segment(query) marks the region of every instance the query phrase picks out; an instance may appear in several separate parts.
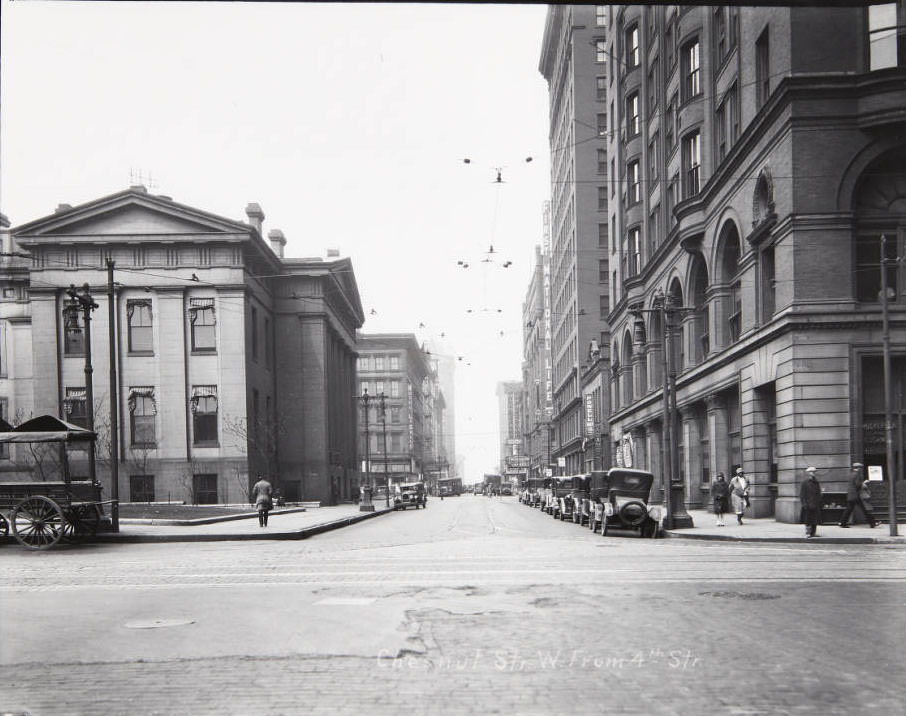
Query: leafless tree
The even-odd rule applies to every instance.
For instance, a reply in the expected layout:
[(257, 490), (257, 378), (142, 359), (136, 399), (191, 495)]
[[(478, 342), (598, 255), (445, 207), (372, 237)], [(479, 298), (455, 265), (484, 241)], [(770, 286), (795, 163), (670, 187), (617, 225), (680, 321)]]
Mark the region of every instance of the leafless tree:
[(245, 417), (224, 415), (224, 433), (232, 437), (234, 446), (254, 462), (249, 468), (245, 493), (250, 495), (254, 467), (264, 472), (270, 477), (275, 488), (279, 488), (279, 480), (277, 460), (277, 446), (278, 438), (287, 432), (287, 421), (281, 416), (271, 419), (254, 421)]

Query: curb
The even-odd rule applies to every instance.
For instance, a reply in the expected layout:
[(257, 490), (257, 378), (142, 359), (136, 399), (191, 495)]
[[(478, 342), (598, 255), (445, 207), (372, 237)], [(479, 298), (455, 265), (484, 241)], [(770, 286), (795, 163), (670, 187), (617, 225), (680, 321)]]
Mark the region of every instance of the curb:
[[(244, 512), (233, 515), (225, 515), (191, 520), (142, 518), (125, 518), (119, 520), (120, 524), (133, 525), (183, 526), (197, 526), (232, 521), (257, 518), (257, 512)], [(301, 507), (269, 511), (271, 515), (278, 514), (286, 514), (298, 512), (305, 512), (309, 508)]]
[(906, 544), (906, 537), (820, 537), (809, 538), (801, 537), (741, 537), (729, 535), (699, 534), (689, 534), (672, 531), (666, 531), (663, 536), (667, 538), (712, 541), (759, 543), (779, 543), (802, 544), (808, 543), (831, 544), (878, 544), (901, 545)]
[(111, 543), (151, 543), (184, 542), (240, 541), (259, 540), (299, 540), (354, 524), (358, 522), (396, 511), (393, 509), (382, 509), (358, 514), (323, 523), (313, 525), (293, 531), (244, 534), (205, 534), (193, 535), (189, 534), (157, 535), (148, 534), (138, 535), (131, 535), (120, 533), (109, 533), (96, 535), (91, 541), (86, 540), (86, 544)]

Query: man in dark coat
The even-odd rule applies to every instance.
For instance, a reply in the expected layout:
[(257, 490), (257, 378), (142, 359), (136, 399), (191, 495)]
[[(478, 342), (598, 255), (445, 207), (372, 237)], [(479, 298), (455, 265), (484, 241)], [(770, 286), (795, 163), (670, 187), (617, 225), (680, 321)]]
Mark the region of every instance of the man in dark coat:
[(870, 506), (866, 505), (861, 495), (862, 489), (866, 482), (863, 474), (864, 464), (855, 461), (852, 465), (850, 478), (847, 484), (847, 503), (846, 508), (841, 518), (840, 527), (849, 528), (848, 520), (852, 516), (856, 507), (860, 507), (869, 523), (873, 529), (877, 524)]
[(821, 487), (815, 476), (818, 469), (810, 465), (806, 470), (807, 475), (800, 485), (799, 498), (800, 496), (802, 521), (805, 526), (806, 538), (816, 537), (816, 529), (821, 517)]

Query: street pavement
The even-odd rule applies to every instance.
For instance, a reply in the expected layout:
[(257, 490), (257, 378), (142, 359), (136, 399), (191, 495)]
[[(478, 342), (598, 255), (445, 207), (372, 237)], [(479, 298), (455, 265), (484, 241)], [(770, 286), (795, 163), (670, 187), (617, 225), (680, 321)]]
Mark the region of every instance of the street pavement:
[[(905, 712), (906, 562), (901, 544), (707, 541), (692, 539), (647, 540), (616, 531), (604, 537), (522, 505), (514, 499), (467, 496), (429, 501), (427, 510), (392, 512), (302, 539), (90, 544), (33, 553), (10, 545), (0, 549), (0, 710), (31, 714), (439, 714), (889, 714)], [(284, 515), (287, 521), (331, 516), (357, 513), (351, 506)], [(283, 530), (274, 516), (268, 529)]]
[[(271, 512), (267, 528), (260, 528), (255, 513), (250, 513), (246, 519), (199, 520), (197, 524), (167, 524), (173, 521), (120, 520), (120, 533), (99, 536), (99, 540), (129, 542), (242, 540), (247, 539), (303, 539), (324, 531), (346, 527), (357, 522), (386, 514), (389, 509), (383, 504), (377, 504), (374, 512), (361, 512), (358, 505), (343, 504), (335, 506), (309, 508), (303, 511), (290, 509)], [(740, 526), (733, 515), (725, 517), (726, 526), (717, 527), (714, 515), (703, 510), (689, 510), (694, 526), (690, 528), (665, 531), (665, 536), (672, 538), (738, 541), (806, 542), (803, 525), (778, 522), (772, 518), (745, 518)], [(866, 524), (854, 524), (847, 529), (834, 524), (819, 526), (817, 537), (807, 541), (820, 543), (885, 544), (906, 544), (903, 525), (896, 536), (890, 536), (888, 525), (882, 524), (873, 529)], [(430, 505), (443, 503), (438, 498), (429, 498)], [(473, 497), (467, 494), (460, 499)]]

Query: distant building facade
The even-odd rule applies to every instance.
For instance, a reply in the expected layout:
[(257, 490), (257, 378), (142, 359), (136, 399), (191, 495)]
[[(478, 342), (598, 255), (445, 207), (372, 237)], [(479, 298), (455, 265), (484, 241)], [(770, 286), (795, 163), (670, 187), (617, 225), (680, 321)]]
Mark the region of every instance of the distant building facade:
[[(437, 464), (445, 459), (442, 440), (437, 436), (438, 427), (444, 424), (442, 413), (443, 400), (435, 385), (435, 378), (429, 358), (412, 333), (388, 333), (384, 334), (358, 334), (358, 433), (361, 458), (367, 461), (373, 483), (377, 485), (423, 479), (427, 481), (437, 469)], [(368, 391), (367, 409), (361, 397)], [(442, 409), (440, 418), (434, 413), (437, 408)], [(383, 444), (386, 433), (386, 450)]]
[[(86, 327), (82, 313), (73, 309), (67, 288), (86, 286), (97, 305), (90, 322), (94, 426), (99, 435), (97, 451), (98, 476), (110, 496), (111, 441), (117, 441), (119, 456), (119, 496), (122, 501), (184, 500), (199, 503), (244, 502), (258, 472), (269, 475), (289, 500), (318, 500), (327, 503), (349, 498), (357, 480), (355, 336), (364, 319), (350, 260), (284, 259), (285, 238), (279, 230), (262, 237), (264, 214), (256, 203), (246, 207), (248, 223), (231, 220), (150, 193), (139, 186), (74, 207), (62, 204), (54, 214), (12, 229), (9, 246), (30, 256), (26, 264), (3, 262), (0, 278), (5, 296), (0, 313), (6, 372), (0, 376), (0, 402), (15, 421), (46, 412), (83, 425), (90, 418), (85, 377)], [(23, 449), (14, 447), (8, 459), (0, 461), (0, 476), (11, 477), (33, 469)], [(113, 434), (111, 416), (110, 355), (115, 362), (118, 430)], [(110, 341), (108, 261), (113, 263), (115, 341)], [(71, 460), (76, 476), (88, 475), (85, 452)]]
[[(687, 505), (704, 507), (714, 475), (742, 466), (753, 481), (753, 514), (791, 522), (799, 519), (797, 488), (806, 464), (822, 470), (825, 489), (842, 489), (851, 460), (884, 468), (887, 478), (903, 479), (903, 427), (906, 415), (906, 172), (906, 13), (901, 2), (867, 7), (606, 6), (609, 118), (608, 156), (620, 177), (608, 207), (610, 282), (610, 442), (616, 456), (663, 475), (675, 460), (674, 478), (683, 481)], [(886, 237), (892, 356), (892, 412), (897, 437), (893, 466), (885, 458), (882, 355), (881, 236)], [(886, 499), (886, 489), (877, 486), (875, 508)]]
[[(524, 417), (523, 386), (521, 381), (499, 382), (497, 388), (498, 405), (500, 473), (507, 476), (513, 463), (512, 458), (520, 458), (520, 462), (525, 461), (523, 421)], [(519, 469), (524, 475), (524, 467)]]
[(608, 206), (614, 195), (613, 165), (608, 163), (609, 112), (607, 103), (608, 61), (606, 45), (608, 38), (606, 6), (586, 5), (550, 5), (544, 32), (539, 68), (549, 86), (551, 167), (551, 330), (553, 426), (552, 460), (563, 463), (562, 474), (581, 473), (586, 463), (586, 448), (582, 374), (592, 340), (597, 342), (606, 366), (610, 342), (608, 324), (610, 280)]

